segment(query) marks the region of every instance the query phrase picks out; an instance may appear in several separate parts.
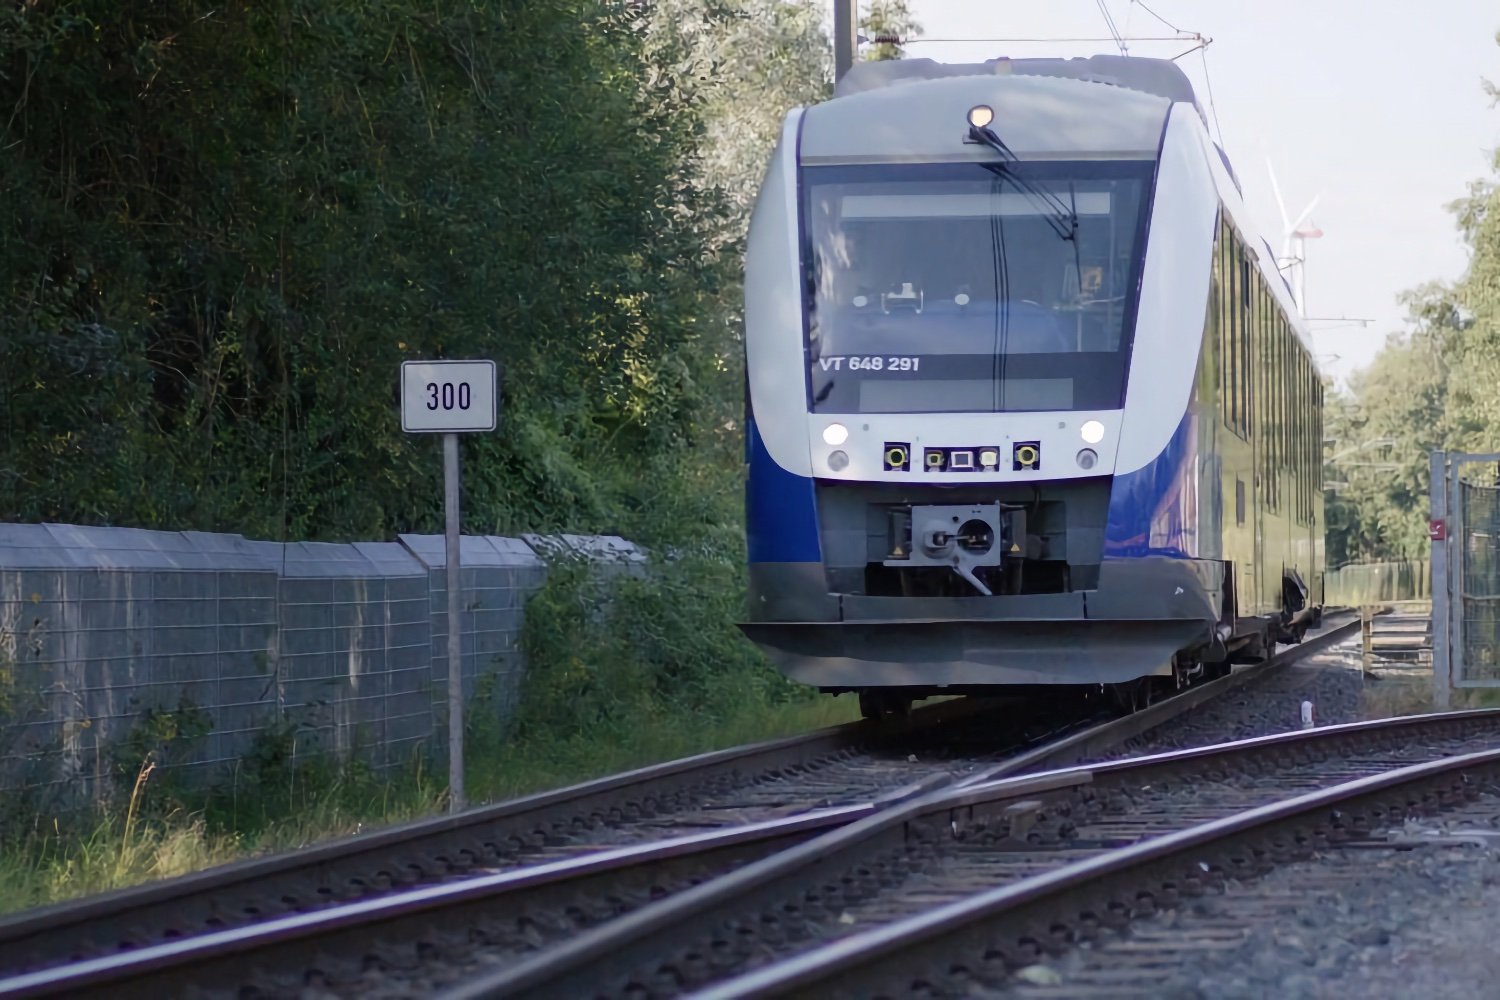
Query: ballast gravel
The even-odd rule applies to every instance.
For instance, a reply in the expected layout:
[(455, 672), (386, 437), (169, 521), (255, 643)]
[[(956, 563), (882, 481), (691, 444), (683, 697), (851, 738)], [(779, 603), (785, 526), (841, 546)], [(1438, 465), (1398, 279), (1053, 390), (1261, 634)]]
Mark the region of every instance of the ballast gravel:
[[(1181, 950), (1157, 968), (1164, 975), (1150, 986), (1150, 995), (1177, 1000), (1342, 1000), (1349, 997), (1457, 1000), (1500, 995), (1500, 949), (1496, 945), (1500, 908), (1500, 796), (1485, 796), (1456, 819), (1411, 820), (1398, 848), (1370, 845), (1328, 850), (1313, 861), (1287, 865), (1251, 882), (1236, 884), (1134, 925), (1124, 935), (1077, 948), (1057, 961), (1022, 970), (1008, 995), (1065, 996), (1085, 968), (1109, 964), (1109, 952), (1134, 940), (1192, 938), (1197, 928), (1222, 935), (1232, 927), (1242, 939), (1225, 947)], [(1413, 680), (1400, 670), (1363, 670), (1357, 639), (1292, 666), (1132, 741), (1118, 757), (1302, 729), (1302, 702), (1312, 702), (1319, 726), (1401, 714), (1425, 700), (1426, 677)]]
[(1362, 673), (1357, 640), (1352, 648), (1347, 644), (1317, 654), (1236, 689), (1130, 741), (1105, 756), (1109, 759), (1175, 750), (1303, 729), (1303, 703), (1309, 703), (1316, 726), (1355, 722), (1367, 717), (1365, 706), (1368, 692), (1381, 682)]
[(1495, 915), (1500, 912), (1500, 860), (1493, 848), (1462, 841), (1408, 850), (1352, 849), (1331, 852), (1317, 862), (1289, 866), (1251, 884), (1231, 886), (1223, 895), (1196, 901), (1183, 926), (1202, 920), (1231, 919), (1248, 904), (1279, 898), (1280, 922), (1254, 921), (1241, 947), (1185, 966), (1164, 996), (1247, 1000), (1264, 997), (1290, 998), (1403, 997), (1455, 1000), (1497, 995), (1500, 990), (1500, 952), (1495, 947)]

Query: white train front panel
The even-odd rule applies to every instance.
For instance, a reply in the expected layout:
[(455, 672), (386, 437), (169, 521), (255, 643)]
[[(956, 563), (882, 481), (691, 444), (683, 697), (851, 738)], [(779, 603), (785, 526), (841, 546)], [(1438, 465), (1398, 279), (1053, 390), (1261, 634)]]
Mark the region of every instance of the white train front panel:
[[(1170, 670), (1177, 651), (1223, 643), (1225, 584), (1218, 355), (1205, 323), (1225, 179), (1196, 107), (1171, 95), (1060, 75), (970, 73), (876, 86), (789, 116), (754, 213), (745, 269), (749, 400), (747, 513), (752, 605), (746, 631), (795, 677), (831, 690), (901, 687), (912, 691), (1120, 681)], [(977, 114), (994, 124), (989, 138), (967, 126)]]

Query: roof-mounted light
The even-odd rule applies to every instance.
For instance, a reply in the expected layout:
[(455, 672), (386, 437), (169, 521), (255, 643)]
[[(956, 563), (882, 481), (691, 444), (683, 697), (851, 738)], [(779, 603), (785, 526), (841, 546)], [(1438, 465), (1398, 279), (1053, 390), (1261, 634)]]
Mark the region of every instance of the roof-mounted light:
[(968, 112), (967, 119), (972, 128), (986, 128), (994, 119), (994, 113), (991, 107), (984, 105), (973, 106)]

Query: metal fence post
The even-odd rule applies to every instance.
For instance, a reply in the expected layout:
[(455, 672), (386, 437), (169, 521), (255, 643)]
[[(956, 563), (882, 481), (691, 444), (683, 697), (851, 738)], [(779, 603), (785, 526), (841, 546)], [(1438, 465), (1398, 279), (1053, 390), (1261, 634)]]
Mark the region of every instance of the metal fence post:
[(1450, 595), (1447, 554), (1449, 521), (1447, 497), (1446, 458), (1444, 451), (1432, 451), (1430, 465), (1430, 485), (1431, 499), (1430, 522), (1431, 554), (1430, 558), (1433, 652), (1433, 705), (1440, 710), (1449, 708), (1451, 699), (1450, 628), (1451, 622), (1449, 609)]
[(1464, 546), (1469, 530), (1461, 483), (1462, 455), (1445, 454), (1446, 466), (1446, 505), (1447, 525), (1445, 545), (1447, 560), (1448, 602), (1448, 638), (1446, 679), (1449, 689), (1462, 685), (1465, 680), (1464, 564)]

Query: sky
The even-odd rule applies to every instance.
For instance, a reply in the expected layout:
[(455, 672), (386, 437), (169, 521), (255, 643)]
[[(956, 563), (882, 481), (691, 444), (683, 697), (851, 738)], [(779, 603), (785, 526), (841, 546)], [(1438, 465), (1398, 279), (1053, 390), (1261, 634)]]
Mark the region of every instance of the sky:
[[(1431, 281), (1457, 280), (1466, 266), (1466, 253), (1446, 205), (1465, 195), (1471, 181), (1490, 175), (1491, 152), (1500, 144), (1500, 114), (1483, 90), (1482, 79), (1500, 80), (1500, 6), (1489, 0), (1149, 0), (1150, 9), (1178, 28), (1212, 38), (1211, 45), (1180, 60), (1212, 122), (1216, 119), (1256, 224), (1279, 253), (1283, 228), (1266, 166), (1272, 164), (1289, 215), (1294, 218), (1317, 196), (1311, 220), (1325, 235), (1306, 244), (1307, 308), (1321, 365), (1340, 381), (1371, 360), (1389, 334), (1406, 327), (1399, 293)], [(1135, 0), (910, 0), (925, 39), (907, 46), (907, 55), (967, 63), (997, 56), (1075, 56), (1117, 52), (1099, 5), (1104, 2), (1121, 34), (1130, 37), (1174, 34)], [(1192, 47), (1193, 42), (1127, 42), (1132, 55), (1171, 57)], [(1103, 39), (1055, 44), (976, 39)], [(1367, 319), (1368, 325), (1327, 321), (1333, 318)]]

